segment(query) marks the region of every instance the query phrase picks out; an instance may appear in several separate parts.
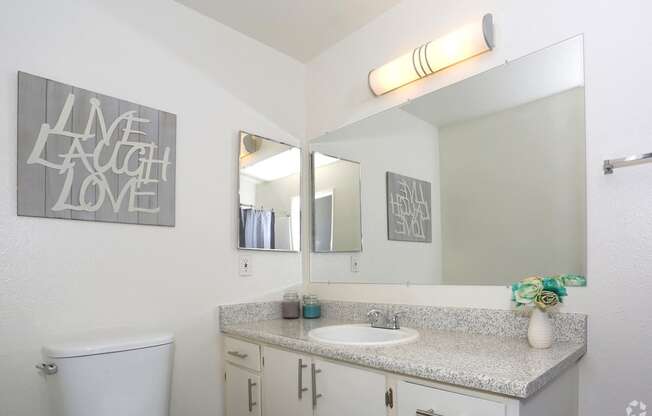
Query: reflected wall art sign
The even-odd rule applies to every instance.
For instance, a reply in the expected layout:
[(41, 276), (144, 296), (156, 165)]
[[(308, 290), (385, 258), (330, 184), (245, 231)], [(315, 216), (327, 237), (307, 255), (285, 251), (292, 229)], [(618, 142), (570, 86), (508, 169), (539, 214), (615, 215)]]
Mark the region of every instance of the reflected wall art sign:
[(387, 188), (387, 210), (388, 240), (418, 242), (432, 242), (431, 197), (431, 183), (390, 172), (386, 172)]

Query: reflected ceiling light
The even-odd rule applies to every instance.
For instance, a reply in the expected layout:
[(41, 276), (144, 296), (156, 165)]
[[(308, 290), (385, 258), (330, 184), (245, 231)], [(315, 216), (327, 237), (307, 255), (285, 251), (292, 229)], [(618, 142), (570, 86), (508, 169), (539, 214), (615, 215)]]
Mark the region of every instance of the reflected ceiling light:
[(332, 157), (316, 152), (314, 153), (313, 154), (314, 160), (313, 164), (315, 168), (317, 168), (331, 164), (339, 161), (339, 159)]
[(427, 43), (402, 56), (391, 61), (382, 66), (371, 71), (368, 78), (369, 85), (374, 95), (379, 96), (469, 58), (493, 49), (494, 43), (493, 19), (491, 14), (485, 14), (481, 22), (475, 22), (467, 25), (436, 40)]
[(276, 154), (272, 156), (245, 168), (241, 169), (241, 173), (258, 180), (267, 182), (286, 177), (299, 173), (301, 160), (301, 154), (299, 148), (292, 148), (292, 149)]

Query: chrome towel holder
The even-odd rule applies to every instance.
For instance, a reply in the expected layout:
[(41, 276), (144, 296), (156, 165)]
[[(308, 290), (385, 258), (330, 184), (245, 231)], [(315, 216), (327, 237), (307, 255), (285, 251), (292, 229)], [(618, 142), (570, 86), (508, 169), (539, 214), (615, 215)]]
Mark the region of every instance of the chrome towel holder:
[(627, 157), (616, 159), (605, 160), (603, 166), (604, 174), (606, 175), (614, 173), (614, 169), (623, 167), (627, 167), (642, 164), (648, 163), (652, 163), (652, 153), (646, 153), (644, 154), (634, 155)]

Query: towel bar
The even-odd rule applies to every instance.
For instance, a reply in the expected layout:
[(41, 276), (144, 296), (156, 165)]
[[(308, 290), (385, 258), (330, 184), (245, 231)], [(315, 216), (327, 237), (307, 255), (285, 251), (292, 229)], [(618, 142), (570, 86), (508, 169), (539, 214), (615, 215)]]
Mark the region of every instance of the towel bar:
[(603, 168), (605, 175), (609, 174), (613, 174), (614, 169), (624, 167), (632, 166), (647, 163), (652, 163), (652, 153), (647, 153), (645, 154), (635, 155), (623, 158), (607, 160), (604, 161)]

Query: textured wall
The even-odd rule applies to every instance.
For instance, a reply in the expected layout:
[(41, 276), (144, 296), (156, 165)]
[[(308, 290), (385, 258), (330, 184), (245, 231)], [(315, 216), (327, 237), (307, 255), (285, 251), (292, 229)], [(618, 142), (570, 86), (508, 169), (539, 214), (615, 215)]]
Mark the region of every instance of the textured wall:
[[(172, 404), (172, 415), (222, 415), (222, 374), (214, 311), (217, 304), (247, 299), (300, 282), (300, 262), (297, 254), (251, 254), (254, 274), (242, 279), (237, 272), (235, 191), (238, 130), (243, 129), (293, 143), (303, 134), (304, 66), (170, 0), (44, 1), (3, 1), (0, 19), (0, 192), (0, 416), (47, 416), (42, 379), (33, 367), (40, 359), (40, 346), (62, 334), (96, 327), (127, 326), (173, 330), (177, 337)], [(174, 113), (178, 116), (176, 228), (169, 228), (16, 217), (16, 109), (18, 69)], [(265, 62), (265, 77), (260, 76), (258, 62)]]
[[(634, 399), (652, 402), (652, 361), (649, 356), (652, 339), (652, 318), (649, 307), (652, 290), (652, 192), (652, 168), (647, 166), (618, 170), (614, 176), (603, 176), (601, 167), (603, 159), (651, 151), (652, 118), (649, 96), (652, 89), (652, 58), (646, 53), (652, 46), (647, 16), (652, 12), (652, 2), (629, 0), (616, 3), (605, 0), (549, 1), (544, 4), (515, 0), (406, 0), (313, 60), (308, 66), (308, 138), (372, 114), (494, 66), (581, 33), (585, 34), (588, 222), (588, 269), (589, 287), (572, 290), (565, 310), (589, 314), (588, 354), (581, 361), (581, 412), (583, 416), (624, 414), (627, 403)], [(493, 52), (463, 63), (432, 77), (380, 98), (371, 95), (366, 84), (368, 71), (418, 45), (437, 37), (486, 12), (494, 13), (497, 47)], [(310, 289), (330, 299), (399, 302), (503, 308), (509, 306), (508, 288), (483, 286), (407, 287), (339, 285), (310, 285)]]

